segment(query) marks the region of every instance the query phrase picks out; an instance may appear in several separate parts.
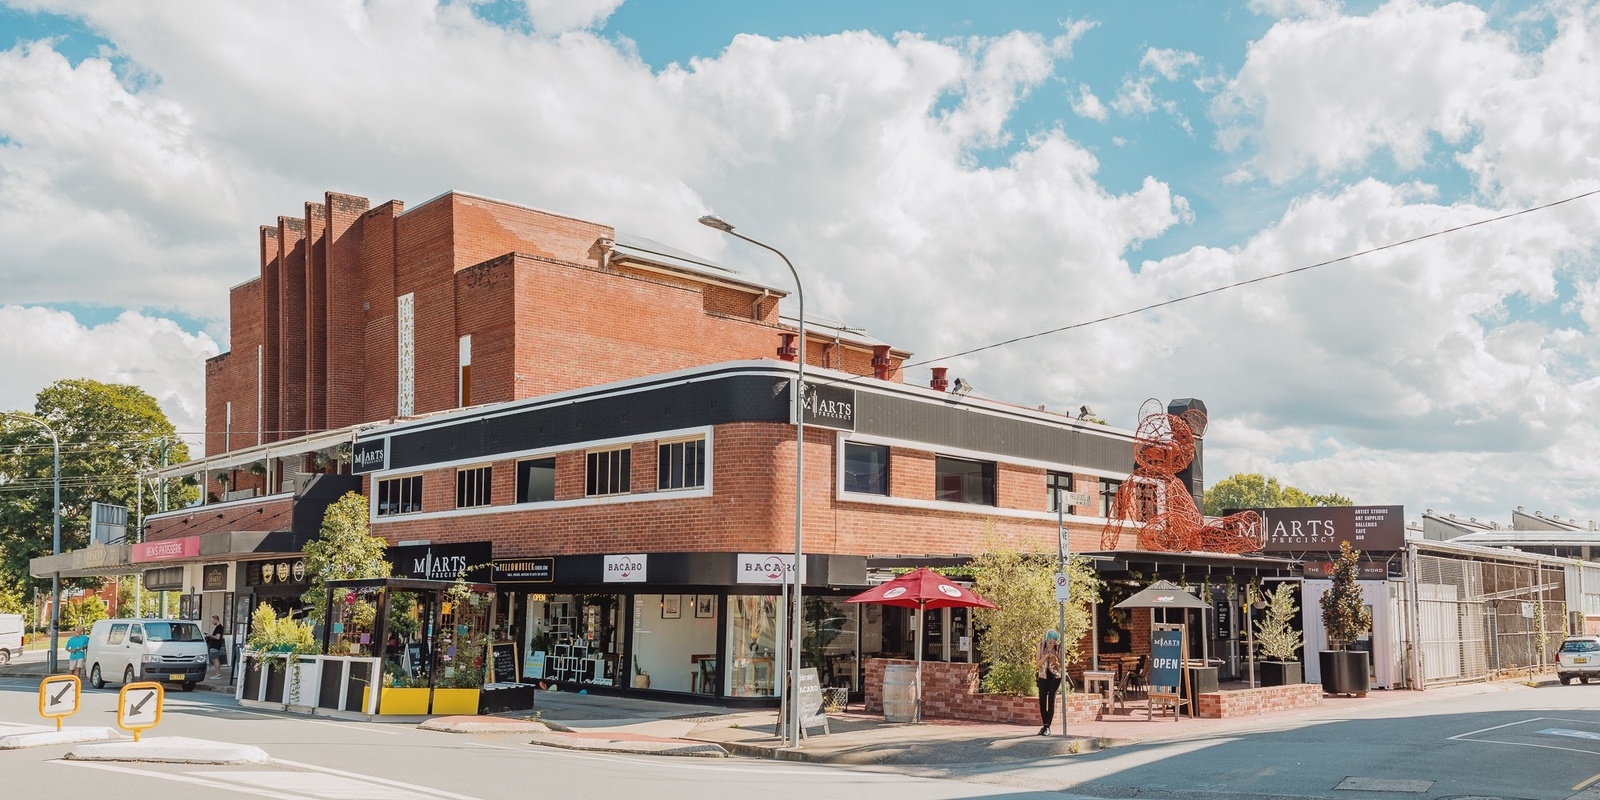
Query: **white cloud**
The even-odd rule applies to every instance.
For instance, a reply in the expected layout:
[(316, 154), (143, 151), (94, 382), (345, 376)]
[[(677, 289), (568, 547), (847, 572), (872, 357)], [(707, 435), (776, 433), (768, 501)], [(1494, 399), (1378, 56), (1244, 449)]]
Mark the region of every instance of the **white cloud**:
[(0, 409), (24, 410), (33, 409), (36, 392), (62, 378), (83, 378), (138, 386), (154, 397), (180, 433), (197, 433), (204, 430), (204, 361), (220, 352), (216, 342), (204, 334), (188, 334), (172, 321), (129, 312), (101, 325), (83, 326), (69, 313), (42, 308), (8, 305), (0, 307), (0, 362), (6, 369), (6, 380), (0, 383)]
[(1074, 112), (1083, 117), (1097, 121), (1104, 121), (1109, 117), (1108, 110), (1087, 84), (1080, 84), (1077, 95), (1071, 98), (1071, 106)]
[(1305, 16), (1316, 17), (1332, 15), (1338, 11), (1341, 5), (1340, 0), (1248, 0), (1247, 6), (1252, 12), (1260, 15), (1278, 17), (1296, 17)]
[(622, 4), (623, 0), (523, 0), (530, 21), (534, 28), (542, 33), (560, 33), (591, 28), (603, 22)]

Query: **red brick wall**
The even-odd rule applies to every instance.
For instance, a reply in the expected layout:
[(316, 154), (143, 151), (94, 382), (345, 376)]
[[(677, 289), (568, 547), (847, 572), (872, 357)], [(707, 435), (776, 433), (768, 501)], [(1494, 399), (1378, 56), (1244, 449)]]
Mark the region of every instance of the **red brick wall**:
[[(941, 718), (985, 722), (1010, 723), (1033, 727), (1042, 724), (1037, 697), (988, 694), (979, 692), (979, 669), (977, 664), (946, 662), (924, 662), (922, 666), (922, 706), (924, 718)], [(914, 666), (916, 661), (868, 658), (864, 664), (864, 704), (867, 711), (881, 713), (883, 709), (883, 683), (887, 666), (893, 664)], [(1071, 692), (1064, 703), (1058, 699), (1054, 723), (1059, 723), (1064, 716), (1067, 723), (1093, 721), (1100, 710), (1101, 696)]]
[(1200, 694), (1198, 698), (1199, 716), (1203, 718), (1228, 718), (1259, 715), (1265, 713), (1320, 706), (1324, 700), (1321, 686), (1317, 684), (1292, 684), (1288, 685)]
[(397, 408), (397, 365), (396, 274), (395, 259), (396, 241), (395, 220), (404, 208), (398, 201), (391, 201), (372, 209), (361, 217), (361, 263), (362, 284), (356, 290), (363, 292), (365, 357), (364, 362), (364, 407), (361, 420), (383, 420), (395, 416)]
[(305, 314), (306, 319), (305, 342), (306, 429), (311, 430), (327, 429), (327, 287), (326, 278), (327, 240), (326, 236), (327, 208), (324, 204), (307, 202), (305, 206), (306, 249)]
[(601, 255), (597, 242), (602, 238), (614, 238), (615, 230), (608, 226), (492, 200), (452, 192), (436, 201), (450, 208), (455, 226), (453, 268), (458, 270), (513, 251), (565, 262), (598, 267)]
[(280, 277), (279, 306), (282, 315), (279, 332), (278, 434), (277, 439), (298, 437), (307, 432), (306, 353), (306, 309), (305, 305), (306, 261), (305, 222), (300, 218), (279, 217), (278, 224)]
[[(455, 278), (455, 291), (457, 334), (471, 336), (471, 404), (499, 403), (514, 399), (518, 361), (516, 357), (516, 303), (519, 286), (532, 286), (532, 281), (517, 279), (527, 266), (509, 255), (457, 272)], [(459, 364), (459, 356), (452, 356), (451, 364)]]
[[(282, 309), (282, 283), (279, 232), (276, 227), (261, 226), (260, 233), (262, 281), (263, 359), (263, 389), (262, 442), (276, 441), (282, 438), (278, 433), (280, 418), (281, 355)], [(208, 395), (208, 406), (212, 403)]]
[(366, 363), (365, 354), (365, 321), (362, 262), (362, 221), (369, 204), (365, 198), (329, 192), (325, 194), (328, 217), (326, 239), (326, 262), (324, 292), (327, 300), (326, 347), (326, 390), (327, 428), (338, 428), (369, 421), (365, 406)]
[[(231, 327), (229, 351), (207, 360), (206, 365), (206, 454), (222, 453), (227, 445), (236, 448), (255, 445), (257, 441), (257, 346), (261, 343), (262, 329), (261, 309), (262, 299), (262, 280), (257, 278), (235, 287), (230, 292)], [(228, 436), (227, 406), (232, 402), (232, 436)]]
[(422, 414), (455, 408), (457, 398), (455, 369), (457, 345), (455, 316), (452, 206), (447, 196), (408, 211), (396, 221), (395, 296), (413, 294), (415, 301), (414, 350), (415, 378), (415, 413)]

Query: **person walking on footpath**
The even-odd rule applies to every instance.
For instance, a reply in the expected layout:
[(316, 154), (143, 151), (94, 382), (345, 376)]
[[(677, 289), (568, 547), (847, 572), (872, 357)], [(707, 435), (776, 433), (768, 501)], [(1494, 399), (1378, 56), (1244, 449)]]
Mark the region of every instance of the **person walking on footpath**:
[(1063, 670), (1062, 650), (1058, 632), (1050, 629), (1038, 646), (1036, 654), (1036, 681), (1039, 693), (1039, 704), (1042, 726), (1037, 735), (1049, 735), (1055, 713), (1056, 696), (1061, 686)]
[(80, 625), (73, 628), (73, 635), (67, 640), (66, 647), (69, 657), (70, 674), (82, 677), (85, 664), (86, 653), (90, 638), (84, 634)]
[(212, 673), (207, 675), (208, 679), (222, 678), (222, 669), (226, 664), (226, 655), (224, 650), (225, 630), (218, 615), (214, 615), (210, 618), (213, 625), (212, 632), (205, 637), (208, 649), (209, 661)]

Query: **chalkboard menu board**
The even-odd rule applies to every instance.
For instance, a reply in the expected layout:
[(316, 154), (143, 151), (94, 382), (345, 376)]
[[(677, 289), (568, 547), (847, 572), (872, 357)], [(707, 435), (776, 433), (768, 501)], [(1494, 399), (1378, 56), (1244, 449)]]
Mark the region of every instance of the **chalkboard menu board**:
[(516, 658), (516, 642), (506, 641), (504, 642), (496, 642), (491, 645), (493, 656), (493, 681), (497, 683), (513, 683), (517, 681)]

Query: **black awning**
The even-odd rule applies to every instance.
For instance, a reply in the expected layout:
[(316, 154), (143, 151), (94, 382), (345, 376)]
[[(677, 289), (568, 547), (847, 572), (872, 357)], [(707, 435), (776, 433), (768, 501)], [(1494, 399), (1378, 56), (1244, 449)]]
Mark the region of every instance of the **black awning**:
[(1138, 551), (1109, 551), (1077, 554), (1091, 557), (1096, 570), (1100, 575), (1114, 576), (1136, 572), (1148, 578), (1181, 576), (1200, 580), (1211, 576), (1243, 578), (1264, 577), (1297, 577), (1302, 573), (1299, 560), (1261, 556), (1239, 556), (1219, 553)]

